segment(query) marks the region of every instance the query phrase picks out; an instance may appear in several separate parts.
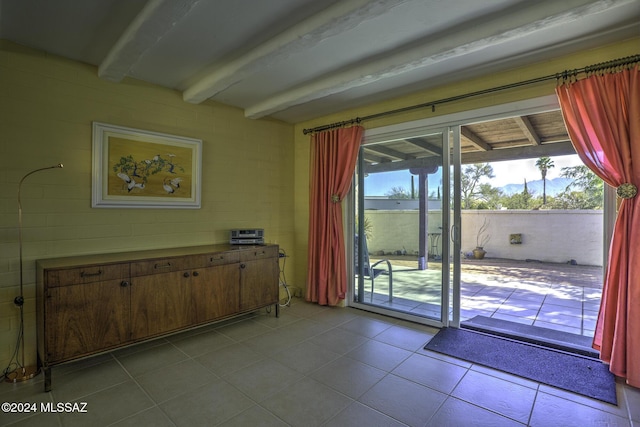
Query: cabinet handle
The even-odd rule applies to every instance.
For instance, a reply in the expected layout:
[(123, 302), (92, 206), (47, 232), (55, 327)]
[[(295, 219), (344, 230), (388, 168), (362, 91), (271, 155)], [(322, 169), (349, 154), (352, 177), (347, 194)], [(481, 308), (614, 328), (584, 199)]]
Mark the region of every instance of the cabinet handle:
[(246, 264), (242, 263), (241, 265), (240, 263), (240, 268), (243, 269), (246, 267)]
[(169, 262), (168, 261), (165, 265), (155, 264), (154, 267), (156, 269), (169, 268), (171, 267), (171, 263)]
[(125, 287), (129, 286), (129, 282), (127, 281), (122, 281), (120, 285), (121, 287)]
[(224, 260), (224, 256), (221, 256), (217, 257), (210, 257), (210, 261), (219, 260)]
[(93, 273), (88, 273), (84, 271), (81, 272), (80, 275), (83, 279), (85, 277), (98, 276), (102, 274), (102, 270), (98, 270), (97, 272)]
[(194, 277), (195, 277), (199, 276), (199, 272), (197, 271), (195, 271), (192, 273)]
[(189, 272), (184, 272), (183, 275), (186, 279), (187, 278), (190, 276)]

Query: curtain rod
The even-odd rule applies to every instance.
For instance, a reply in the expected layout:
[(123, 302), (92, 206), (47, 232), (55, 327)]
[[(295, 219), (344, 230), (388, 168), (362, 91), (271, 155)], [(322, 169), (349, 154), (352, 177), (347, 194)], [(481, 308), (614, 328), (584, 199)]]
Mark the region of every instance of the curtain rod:
[(562, 72), (509, 84), (486, 89), (446, 98), (378, 113), (334, 123), (319, 126), (309, 129), (303, 129), (303, 134), (306, 135), (310, 133), (323, 131), (350, 125), (359, 124), (364, 121), (423, 108), (430, 107), (435, 111), (435, 106), (441, 104), (460, 100), (472, 97), (528, 85), (550, 80), (573, 77), (582, 73), (590, 73), (600, 71), (605, 69), (629, 65), (640, 61), (640, 54), (634, 55), (592, 65), (577, 69), (570, 70), (566, 70)]

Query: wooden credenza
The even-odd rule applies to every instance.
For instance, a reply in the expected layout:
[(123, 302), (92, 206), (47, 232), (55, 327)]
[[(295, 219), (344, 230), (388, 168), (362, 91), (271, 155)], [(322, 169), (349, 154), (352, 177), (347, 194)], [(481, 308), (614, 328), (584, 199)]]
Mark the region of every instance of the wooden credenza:
[(277, 317), (279, 313), (279, 250), (277, 245), (251, 246), (234, 246), (222, 244), (215, 245), (45, 259), (37, 261), (37, 306), (38, 362), (43, 369), (45, 377), (45, 391), (51, 390), (51, 366), (219, 320), (273, 305)]

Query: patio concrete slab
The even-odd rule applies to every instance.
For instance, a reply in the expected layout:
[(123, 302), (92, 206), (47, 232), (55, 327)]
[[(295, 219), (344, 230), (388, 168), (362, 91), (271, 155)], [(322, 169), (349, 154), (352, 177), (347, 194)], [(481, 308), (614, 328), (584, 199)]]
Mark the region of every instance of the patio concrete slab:
[[(479, 315), (557, 330), (592, 337), (602, 292), (602, 267), (486, 258), (482, 260), (463, 260), (461, 275), (461, 322)], [(393, 267), (393, 299), (389, 303), (389, 292), (386, 278), (380, 276), (375, 282), (374, 303), (392, 309), (429, 317), (439, 318), (442, 287), (441, 282), (441, 264), (429, 261), (427, 270), (418, 270), (416, 257), (404, 256), (389, 257)], [(371, 302), (370, 285), (365, 280), (365, 303)]]

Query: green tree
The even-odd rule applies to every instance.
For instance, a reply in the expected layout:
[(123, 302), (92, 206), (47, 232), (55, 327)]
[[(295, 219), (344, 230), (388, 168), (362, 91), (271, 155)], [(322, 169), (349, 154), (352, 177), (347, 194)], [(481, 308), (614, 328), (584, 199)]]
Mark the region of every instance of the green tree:
[(523, 191), (512, 195), (503, 197), (501, 200), (502, 205), (508, 209), (532, 209), (535, 199), (533, 198), (534, 194), (528, 188), (526, 180), (525, 179)]
[(462, 207), (465, 209), (472, 209), (475, 202), (484, 198), (483, 192), (486, 194), (490, 186), (483, 188), (480, 182), (481, 178), (493, 178), (495, 177), (492, 166), (487, 163), (468, 165), (463, 169), (461, 179), (461, 191)]
[(392, 187), (390, 190), (385, 193), (386, 196), (391, 199), (409, 199), (412, 197), (411, 196), (410, 192), (403, 187)]
[(501, 189), (492, 186), (488, 183), (480, 183), (478, 194), (475, 199), (472, 203), (471, 208), (474, 209), (500, 209), (501, 205), (501, 200), (503, 196), (503, 193)]
[(547, 201), (546, 194), (546, 177), (548, 170), (554, 167), (554, 164), (550, 157), (545, 156), (540, 158), (536, 161), (535, 165), (540, 171), (543, 182), (543, 205), (546, 205)]
[(602, 209), (603, 205), (603, 199), (604, 185), (603, 181), (586, 166), (580, 165), (581, 166), (567, 167), (562, 168), (561, 176), (574, 180), (566, 188), (563, 192), (557, 195), (552, 204), (552, 208), (557, 209)]

